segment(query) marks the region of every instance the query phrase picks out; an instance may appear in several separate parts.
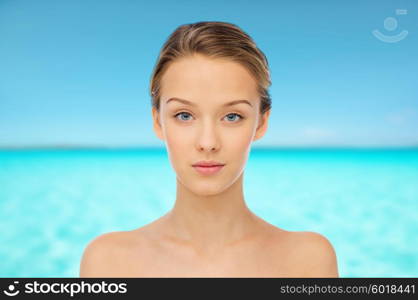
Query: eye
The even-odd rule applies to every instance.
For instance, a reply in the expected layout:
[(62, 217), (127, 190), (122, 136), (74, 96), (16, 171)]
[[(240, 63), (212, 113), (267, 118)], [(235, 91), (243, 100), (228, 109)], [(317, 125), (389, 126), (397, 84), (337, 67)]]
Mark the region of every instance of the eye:
[[(176, 114), (175, 113), (174, 118), (178, 119), (177, 116), (178, 116), (181, 115), (179, 116), (184, 115), (189, 115), (190, 117), (190, 114), (186, 112), (180, 112)], [(182, 119), (180, 119), (184, 121), (186, 120)]]
[[(227, 117), (230, 116), (238, 116), (239, 118), (239, 120), (241, 120), (245, 118), (239, 114), (235, 113), (230, 113), (232, 114), (228, 114)], [(230, 118), (229, 120), (231, 120)]]

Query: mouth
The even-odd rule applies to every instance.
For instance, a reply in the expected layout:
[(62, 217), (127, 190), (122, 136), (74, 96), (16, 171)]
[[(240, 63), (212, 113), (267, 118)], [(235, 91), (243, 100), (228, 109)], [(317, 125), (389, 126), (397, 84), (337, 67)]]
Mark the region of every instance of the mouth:
[(210, 175), (218, 173), (224, 166), (225, 165), (215, 165), (207, 166), (197, 165), (193, 165), (194, 169), (199, 173), (203, 175)]

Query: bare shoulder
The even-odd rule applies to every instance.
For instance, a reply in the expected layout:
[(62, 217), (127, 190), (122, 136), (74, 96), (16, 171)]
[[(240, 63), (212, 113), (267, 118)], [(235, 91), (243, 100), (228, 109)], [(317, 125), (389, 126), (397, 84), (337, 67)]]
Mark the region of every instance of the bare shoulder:
[(330, 241), (324, 236), (316, 232), (304, 231), (298, 232), (290, 232), (289, 237), (292, 245), (294, 257), (298, 267), (298, 272), (300, 273), (300, 277), (313, 277), (317, 278), (326, 277), (339, 277), (338, 272), (336, 252)]
[(80, 277), (116, 277), (117, 269), (132, 247), (130, 247), (133, 241), (128, 231), (116, 231), (103, 234), (95, 238), (90, 242), (88, 244), (84, 250), (80, 264)]

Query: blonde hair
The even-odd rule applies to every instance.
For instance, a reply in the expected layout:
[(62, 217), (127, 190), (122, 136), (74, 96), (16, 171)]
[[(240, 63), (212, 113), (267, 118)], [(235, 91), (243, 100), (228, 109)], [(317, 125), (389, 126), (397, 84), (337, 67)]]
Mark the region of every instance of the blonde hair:
[(271, 100), (268, 89), (271, 84), (270, 75), (267, 58), (264, 54), (256, 45), (250, 36), (234, 24), (223, 22), (213, 22), (200, 22), (181, 25), (168, 37), (161, 50), (150, 80), (150, 89), (152, 104), (158, 112), (160, 107), (160, 101), (161, 79), (165, 71), (171, 63), (176, 59), (197, 53), (205, 55), (212, 58), (226, 58), (239, 63), (247, 69), (252, 74), (256, 81), (261, 102), (260, 109), (260, 113), (262, 114), (271, 109)]

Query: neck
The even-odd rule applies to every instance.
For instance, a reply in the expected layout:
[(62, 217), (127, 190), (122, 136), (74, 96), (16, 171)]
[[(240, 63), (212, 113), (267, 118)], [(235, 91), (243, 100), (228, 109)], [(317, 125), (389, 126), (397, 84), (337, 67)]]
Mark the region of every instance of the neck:
[(255, 216), (248, 208), (245, 203), (242, 188), (243, 173), (237, 181), (221, 193), (213, 195), (197, 195), (183, 185), (177, 179), (177, 189), (176, 202), (173, 208), (167, 215), (173, 235), (177, 238), (187, 242), (194, 248), (207, 253), (224, 247), (240, 240), (252, 232), (255, 222)]

